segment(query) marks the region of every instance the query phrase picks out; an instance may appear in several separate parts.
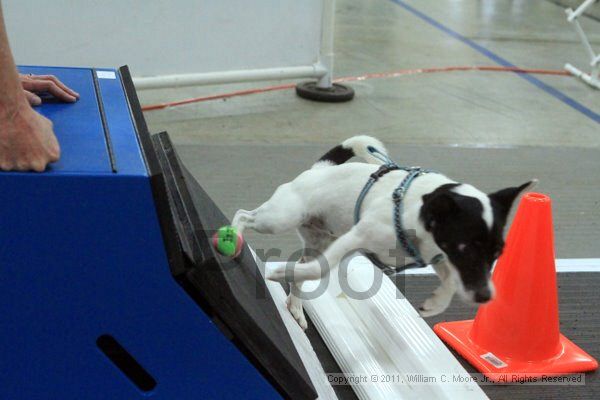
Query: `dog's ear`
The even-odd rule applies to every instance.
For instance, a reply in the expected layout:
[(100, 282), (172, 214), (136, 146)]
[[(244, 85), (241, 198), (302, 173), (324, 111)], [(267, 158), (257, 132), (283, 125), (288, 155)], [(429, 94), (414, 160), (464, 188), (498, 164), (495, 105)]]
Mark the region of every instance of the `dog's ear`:
[(537, 184), (538, 180), (536, 179), (525, 183), (517, 187), (512, 187), (503, 189), (488, 195), (491, 201), (493, 206), (499, 210), (504, 217), (507, 216), (516, 198), (521, 194), (526, 191), (531, 189)]
[(431, 231), (437, 224), (441, 223), (450, 215), (454, 213), (458, 210), (458, 206), (455, 200), (451, 194), (447, 192), (437, 193), (434, 192), (423, 196), (423, 205), (421, 211), (421, 218), (425, 226), (426, 230)]

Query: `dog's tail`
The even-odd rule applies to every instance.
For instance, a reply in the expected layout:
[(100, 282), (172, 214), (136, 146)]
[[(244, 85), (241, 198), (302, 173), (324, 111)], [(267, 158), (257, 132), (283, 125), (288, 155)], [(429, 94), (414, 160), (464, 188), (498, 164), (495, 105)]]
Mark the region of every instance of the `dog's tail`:
[(384, 146), (378, 139), (364, 135), (352, 137), (331, 149), (318, 160), (312, 167), (317, 168), (334, 165), (339, 165), (344, 163), (355, 156), (361, 157), (368, 163), (380, 165), (384, 163), (382, 155), (387, 158), (387, 152)]

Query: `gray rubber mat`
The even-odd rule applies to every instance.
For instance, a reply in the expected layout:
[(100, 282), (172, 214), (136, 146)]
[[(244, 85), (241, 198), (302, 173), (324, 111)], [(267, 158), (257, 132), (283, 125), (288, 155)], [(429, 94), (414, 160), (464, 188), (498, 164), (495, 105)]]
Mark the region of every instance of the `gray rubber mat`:
[[(500, 148), (468, 148), (439, 146), (391, 145), (387, 149), (396, 161), (405, 165), (418, 165), (440, 171), (458, 181), (470, 183), (485, 191), (492, 191), (522, 183), (533, 178), (538, 178), (540, 182), (536, 190), (550, 195), (553, 201), (556, 253), (557, 258), (594, 258), (600, 256), (597, 246), (597, 233), (600, 222), (600, 200), (597, 189), (600, 185), (600, 160), (597, 149), (532, 147)], [(253, 209), (269, 198), (278, 186), (294, 178), (308, 168), (334, 144), (277, 145), (261, 144), (235, 145), (180, 145), (176, 144), (177, 150), (188, 168), (228, 217), (232, 217), (237, 209)], [(269, 261), (283, 260), (300, 248), (300, 242), (295, 233), (291, 232), (279, 236), (261, 235), (248, 231), (245, 236), (254, 249), (279, 248), (282, 256), (273, 258)]]
[[(558, 273), (560, 325), (562, 333), (594, 357), (600, 360), (600, 314), (597, 309), (600, 302), (600, 273)], [(585, 375), (585, 386), (577, 386), (485, 385), (481, 387), (492, 400), (509, 399), (513, 400), (538, 399), (584, 399), (595, 400), (600, 398), (600, 373), (596, 371)], [(438, 285), (438, 277), (431, 275), (410, 275), (404, 276), (397, 280), (397, 284), (416, 309), (423, 302)], [(443, 321), (453, 321), (473, 318), (476, 311), (474, 307), (464, 304), (456, 297), (448, 310), (441, 315), (425, 319), (430, 326)], [(476, 372), (462, 357), (453, 352), (468, 372)]]

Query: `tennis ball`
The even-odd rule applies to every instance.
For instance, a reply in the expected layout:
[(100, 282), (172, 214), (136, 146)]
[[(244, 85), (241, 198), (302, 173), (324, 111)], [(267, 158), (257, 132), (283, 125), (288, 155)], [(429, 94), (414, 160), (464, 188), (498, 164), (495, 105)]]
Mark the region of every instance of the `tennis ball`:
[(213, 236), (213, 246), (222, 255), (230, 257), (236, 257), (240, 254), (243, 247), (244, 241), (242, 236), (235, 227), (227, 225), (218, 229), (218, 230)]

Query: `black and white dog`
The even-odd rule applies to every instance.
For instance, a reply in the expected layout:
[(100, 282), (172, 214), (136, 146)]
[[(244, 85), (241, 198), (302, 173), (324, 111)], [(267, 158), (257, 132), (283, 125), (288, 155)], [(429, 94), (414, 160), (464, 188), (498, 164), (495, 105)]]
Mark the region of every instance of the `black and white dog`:
[[(321, 266), (336, 267), (342, 259), (358, 249), (368, 250), (386, 265), (397, 265), (399, 259), (407, 263), (412, 260), (394, 256), (389, 251), (397, 248), (393, 211), (392, 193), (408, 172), (396, 169), (380, 177), (363, 201), (359, 223), (354, 224), (353, 213), (357, 198), (370, 176), (383, 162), (367, 150), (375, 148), (382, 154), (387, 154), (381, 142), (369, 136), (355, 136), (333, 148), (309, 169), (290, 182), (279, 186), (270, 199), (253, 211), (240, 210), (235, 214), (232, 224), (242, 232), (246, 227), (262, 233), (277, 234), (295, 229), (303, 241), (306, 256), (293, 266), (293, 280), (287, 302), (288, 308), (302, 328), (306, 329), (306, 320), (303, 312), (300, 287), (303, 281), (318, 279), (330, 272)], [(416, 178), (404, 196), (402, 218), (404, 229), (414, 232), (414, 245), (426, 261), (441, 253), (445, 257), (434, 268), (442, 283), (420, 307), (421, 316), (432, 316), (445, 311), (457, 289), (465, 300), (478, 303), (485, 303), (494, 297), (494, 289), (490, 279), (492, 265), (504, 247), (503, 232), (513, 202), (521, 193), (535, 184), (534, 180), (517, 187), (510, 187), (488, 195), (468, 184), (456, 182), (439, 173), (429, 173)], [(268, 279), (280, 281), (286, 278), (286, 265), (265, 271)], [(344, 163), (354, 156), (362, 157), (367, 163)], [(309, 250), (322, 254), (317, 258), (309, 259)]]

